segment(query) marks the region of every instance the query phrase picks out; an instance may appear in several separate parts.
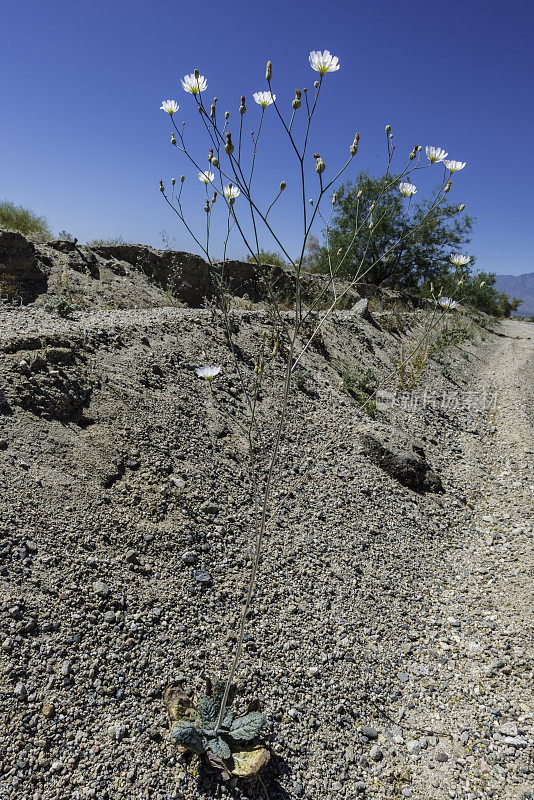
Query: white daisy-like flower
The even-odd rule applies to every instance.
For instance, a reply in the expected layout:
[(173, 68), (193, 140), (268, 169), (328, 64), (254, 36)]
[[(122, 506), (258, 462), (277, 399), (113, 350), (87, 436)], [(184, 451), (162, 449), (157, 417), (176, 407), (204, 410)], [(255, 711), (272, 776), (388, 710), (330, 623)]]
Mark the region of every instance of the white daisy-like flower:
[(193, 72), (192, 74), (184, 76), (184, 80), (181, 80), (182, 86), (185, 91), (190, 93), (194, 95), (206, 90), (207, 86), (207, 81), (205, 77), (201, 75), (197, 78)]
[(399, 190), (403, 196), (408, 197), (412, 197), (417, 191), (416, 186), (408, 182), (403, 182), (399, 184)]
[(214, 181), (215, 177), (214, 173), (213, 173), (208, 170), (203, 172), (199, 172), (198, 179), (205, 184), (211, 183)]
[(268, 91), (261, 91), (253, 94), (253, 98), (256, 103), (260, 105), (263, 110), (269, 105), (273, 103), (276, 99), (276, 95)]
[(223, 187), (223, 193), (226, 198), (231, 202), (232, 202), (240, 195), (240, 191), (234, 184), (230, 184)]
[(328, 49), (323, 52), (319, 51), (311, 51), (309, 55), (309, 61), (312, 68), (322, 76), (323, 76), (328, 72), (333, 72), (339, 70), (340, 66), (338, 62), (338, 57), (332, 56)]
[(171, 118), (174, 113), (178, 111), (179, 105), (174, 100), (170, 100), (163, 101), (160, 109), (170, 114)]
[(467, 265), (471, 260), (470, 256), (459, 254), (450, 254), (450, 260), (455, 266), (460, 267)]
[(209, 365), (195, 369), (196, 374), (199, 378), (203, 378), (210, 381), (219, 374), (221, 370), (221, 366)]
[(447, 297), (440, 297), (438, 301), (440, 306), (443, 308), (452, 310), (453, 309), (457, 307), (457, 302), (451, 298)]
[(426, 153), (427, 157), (431, 163), (442, 162), (447, 157), (448, 153), (441, 148), (428, 146), (426, 148)]
[(453, 160), (445, 160), (444, 163), (447, 169), (452, 173), (461, 170), (466, 166), (466, 162), (461, 162)]

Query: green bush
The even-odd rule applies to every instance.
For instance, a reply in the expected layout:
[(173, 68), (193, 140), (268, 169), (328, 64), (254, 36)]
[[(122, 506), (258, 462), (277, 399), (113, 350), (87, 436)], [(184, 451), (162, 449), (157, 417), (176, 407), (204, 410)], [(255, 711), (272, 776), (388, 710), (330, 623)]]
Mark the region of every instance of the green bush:
[(24, 234), (35, 233), (39, 233), (47, 237), (51, 237), (51, 230), (45, 217), (36, 215), (34, 212), (22, 206), (18, 206), (8, 200), (0, 202), (0, 228), (16, 231)]
[[(268, 250), (260, 249), (259, 252), (259, 263), (287, 268), (288, 264), (280, 254)], [(257, 257), (250, 254), (246, 255), (246, 261), (250, 263), (256, 263)]]
[(125, 245), (131, 243), (124, 240), (122, 236), (117, 236), (119, 237), (104, 239), (94, 239), (86, 242), (87, 246), (98, 247), (107, 247)]

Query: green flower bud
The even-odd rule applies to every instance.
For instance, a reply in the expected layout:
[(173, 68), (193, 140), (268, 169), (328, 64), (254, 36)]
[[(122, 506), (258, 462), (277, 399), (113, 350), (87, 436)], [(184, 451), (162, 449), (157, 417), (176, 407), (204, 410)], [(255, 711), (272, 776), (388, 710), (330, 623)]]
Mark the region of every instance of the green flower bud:
[(266, 79), (269, 83), (272, 77), (272, 62), (268, 61), (266, 65)]
[(213, 120), (215, 118), (216, 114), (216, 108), (215, 104), (212, 104), (211, 107), (210, 116)]
[(219, 166), (219, 162), (217, 158), (215, 156), (213, 159), (212, 157), (211, 163), (213, 167), (217, 167)]
[(199, 76), (200, 78), (200, 73), (198, 69), (195, 69), (194, 71), (194, 75), (197, 80), (198, 80)]
[(229, 131), (226, 135), (226, 137), (225, 152), (229, 155), (231, 155), (234, 151), (234, 147), (231, 138), (231, 134)]
[(230, 114), (227, 110), (225, 113), (225, 120), (228, 120), (229, 118)]
[(239, 108), (239, 112), (242, 116), (246, 112), (245, 95), (241, 96), (241, 103)]
[(318, 89), (319, 87), (319, 81), (315, 81), (314, 84), (315, 89)]
[(385, 131), (388, 136), (391, 132), (391, 125), (387, 124), (385, 128)]
[(301, 94), (302, 94), (301, 90), (296, 89), (295, 92), (295, 98), (292, 103), (292, 107), (296, 110), (300, 108), (301, 106)]
[(286, 182), (284, 181), (283, 180), (280, 184), (280, 192), (283, 192), (286, 188)]
[(173, 188), (176, 182), (176, 179), (173, 177), (171, 180), (171, 181)]
[(159, 187), (160, 190), (163, 194), (165, 190), (164, 187), (162, 180), (160, 180)]
[(459, 207), (459, 212), (462, 212), (465, 208), (465, 204), (461, 204)]
[(360, 189), (357, 194), (357, 199), (361, 199), (363, 195), (363, 191)]
[(205, 212), (207, 212), (207, 214), (210, 210), (210, 205), (208, 200), (206, 198), (206, 202), (204, 208)]
[(174, 134), (175, 133), (171, 133), (171, 143), (172, 145), (176, 145), (176, 140)]
[(181, 176), (180, 180), (182, 184), (184, 183), (185, 179), (185, 175), (181, 175)]
[(211, 162), (213, 158), (213, 150), (211, 147), (208, 152), (208, 154), (207, 158), (208, 162)]
[(322, 174), (324, 172), (325, 168), (325, 164), (321, 157), (317, 157), (316, 165), (315, 169), (318, 174)]

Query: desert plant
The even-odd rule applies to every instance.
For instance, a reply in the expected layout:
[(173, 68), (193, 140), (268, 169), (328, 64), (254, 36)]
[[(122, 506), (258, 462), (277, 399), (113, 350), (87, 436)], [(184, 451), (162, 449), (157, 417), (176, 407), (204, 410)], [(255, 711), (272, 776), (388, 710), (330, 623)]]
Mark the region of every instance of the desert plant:
[(280, 254), (259, 248), (258, 253), (252, 254), (248, 253), (246, 256), (246, 261), (250, 263), (257, 263), (258, 258), (262, 264), (282, 267), (287, 268), (288, 264)]
[(17, 231), (24, 234), (35, 233), (41, 234), (46, 237), (51, 237), (51, 230), (45, 217), (37, 215), (32, 211), (24, 207), (5, 200), (0, 203), (0, 228)]
[(257, 702), (243, 714), (236, 716), (230, 708), (233, 703), (236, 691), (236, 685), (232, 684), (227, 695), (226, 708), (221, 724), (216, 726), (225, 692), (226, 682), (222, 680), (216, 680), (213, 685), (208, 679), (205, 694), (194, 701), (179, 688), (171, 687), (166, 691), (165, 702), (170, 719), (171, 737), (174, 743), (184, 751), (190, 751), (204, 758), (209, 765), (220, 771), (222, 779), (228, 779), (232, 775), (239, 777), (250, 777), (258, 772), (269, 760), (269, 752), (256, 741), (266, 723), (266, 717), (256, 709)]
[[(303, 271), (309, 251), (310, 238), (318, 225), (328, 226), (339, 202), (336, 188), (358, 153), (360, 134), (356, 133), (339, 168), (329, 171), (320, 153), (309, 154), (309, 137), (327, 75), (340, 69), (339, 60), (328, 52), (311, 52), (308, 60), (317, 77), (311, 90), (297, 89), (290, 108), (279, 102), (274, 90), (272, 62), (266, 66), (266, 89), (252, 94), (259, 113), (253, 137), (244, 136), (243, 120), (248, 111), (246, 95), (241, 95), (234, 128), (229, 111), (218, 112), (217, 98), (206, 104), (207, 79), (196, 70), (182, 79), (182, 88), (191, 96), (197, 122), (206, 137), (203, 154), (199, 148), (199, 135), (190, 140), (185, 122), (177, 124), (178, 105), (175, 100), (165, 100), (161, 107), (171, 120), (171, 145), (180, 153), (193, 172), (195, 185), (199, 187), (204, 221), (199, 231), (188, 218), (182, 196), (186, 176), (159, 183), (164, 200), (184, 225), (209, 264), (218, 299), (218, 309), (243, 393), (252, 493), (254, 550), (251, 571), (237, 631), (237, 642), (220, 701), (210, 705), (206, 723), (175, 729), (175, 737), (197, 751), (202, 747), (219, 759), (231, 744), (233, 727), (227, 712), (234, 678), (241, 658), (245, 629), (254, 595), (273, 488), (292, 386), (298, 384), (302, 361), (311, 345), (319, 341), (323, 326), (358, 281), (362, 281), (380, 265), (392, 263), (391, 258), (416, 230), (425, 226), (430, 215), (442, 208), (453, 182), (453, 175), (466, 165), (446, 160), (448, 154), (439, 148), (426, 147), (426, 163), (421, 147), (415, 146), (395, 175), (391, 170), (396, 147), (390, 125), (386, 126), (385, 140), (387, 167), (386, 178), (372, 199), (357, 191), (350, 234), (340, 249), (333, 248), (327, 238), (325, 275), (313, 298), (302, 299)], [(226, 274), (228, 244), (233, 235), (239, 236), (252, 262), (256, 264), (268, 290), (270, 327), (256, 349), (246, 357), (235, 342)], [(276, 176), (278, 187), (269, 198), (259, 198), (253, 186), (265, 114), (275, 114), (295, 161), (297, 178), (290, 186), (283, 175)], [(270, 282), (271, 269), (262, 269), (264, 262), (259, 242), (261, 234), (269, 238), (292, 267), (293, 292), (290, 315), (284, 311)], [(263, 436), (259, 422), (262, 406), (257, 402), (265, 370), (275, 370), (283, 362), (282, 389), (278, 417), (270, 436)], [(433, 200), (414, 219), (410, 215), (411, 199), (417, 188), (407, 181), (419, 171), (438, 163), (443, 168)], [(298, 197), (301, 237), (295, 253), (282, 241), (274, 215), (290, 193), (288, 212), (292, 211)], [(380, 235), (381, 201), (392, 192), (399, 197), (405, 223), (390, 241)], [(365, 396), (364, 407), (372, 408), (377, 381), (369, 370), (360, 369), (344, 378), (347, 391)], [(218, 251), (222, 258), (213, 258), (214, 215), (221, 213), (224, 232)], [(196, 374), (209, 382), (211, 398), (218, 398), (213, 372)], [(436, 301), (430, 329), (443, 314)], [(362, 241), (365, 245), (354, 260), (353, 247)], [(450, 218), (462, 213), (464, 205), (450, 210)], [(351, 279), (340, 287), (338, 277), (349, 274)], [(252, 734), (259, 722), (257, 717), (249, 730)]]
[(53, 295), (46, 303), (44, 307), (46, 311), (57, 315), (64, 318), (68, 318), (71, 313), (78, 310), (78, 306), (66, 298), (58, 295)]

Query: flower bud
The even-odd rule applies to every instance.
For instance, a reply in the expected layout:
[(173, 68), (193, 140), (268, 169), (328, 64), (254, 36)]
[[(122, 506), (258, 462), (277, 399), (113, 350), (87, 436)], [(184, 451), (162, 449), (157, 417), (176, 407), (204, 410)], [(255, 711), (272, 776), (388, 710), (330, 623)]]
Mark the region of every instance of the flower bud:
[(313, 206), (314, 206), (314, 201), (311, 197), (309, 200), (310, 205)]
[(286, 182), (284, 181), (283, 180), (280, 184), (280, 192), (283, 192), (286, 188)]
[(363, 196), (363, 191), (360, 189), (357, 194), (357, 198), (358, 200), (362, 198)]
[(272, 77), (272, 62), (268, 61), (266, 65), (266, 79), (269, 83)]
[(452, 185), (452, 181), (450, 178), (447, 182), (446, 187), (445, 185), (444, 193), (448, 193), (449, 192)]
[(342, 253), (344, 248), (340, 247), (337, 252), (337, 256), (339, 257)]
[(230, 113), (227, 111), (226, 110), (224, 117), (225, 115), (225, 120), (228, 120), (229, 119)]
[(160, 180), (159, 187), (160, 190), (163, 194), (165, 190), (164, 187), (162, 180)]
[(417, 154), (415, 150), (413, 150), (410, 154), (409, 158), (411, 162), (412, 161), (416, 159), (415, 158), (417, 157)]
[(211, 163), (213, 167), (217, 167), (219, 166), (219, 162), (217, 158), (215, 156), (213, 159), (212, 157)]
[(173, 177), (171, 180), (171, 181), (173, 188), (176, 182), (176, 179)]
[(176, 140), (174, 134), (175, 133), (171, 133), (171, 143), (172, 145), (176, 145)]
[(486, 283), (486, 281), (482, 281), (480, 284), (480, 288), (482, 288)]
[(180, 180), (182, 184), (184, 183), (185, 179), (185, 175), (181, 175), (181, 176)]
[(212, 205), (216, 202), (217, 194), (217, 193), (218, 192), (214, 191), (212, 199)]
[(463, 274), (459, 280), (458, 282), (458, 286), (461, 286), (464, 282), (465, 278), (465, 274)]
[(422, 151), (422, 147), (421, 145), (417, 147), (418, 152), (421, 152)]
[(318, 89), (319, 87), (319, 81), (315, 81), (314, 84), (315, 89)]
[(207, 198), (206, 201), (204, 208), (205, 212), (207, 212), (207, 214), (210, 210), (210, 206), (209, 201)]
[(229, 155), (231, 155), (234, 151), (234, 147), (231, 138), (231, 134), (229, 131), (226, 135), (226, 137), (225, 152)]
[(316, 165), (315, 169), (318, 174), (322, 174), (324, 172), (325, 168), (325, 164), (321, 157), (319, 156), (318, 156), (316, 161)]
[(387, 124), (385, 128), (385, 131), (388, 136), (391, 132), (391, 125), (389, 124)]
[(216, 108), (215, 104), (212, 104), (211, 106), (210, 117), (213, 119), (215, 119), (216, 113)]
[(198, 69), (195, 69), (194, 72), (195, 79), (197, 79), (198, 80), (200, 76), (200, 73)]
[(301, 94), (302, 94), (301, 90), (296, 89), (295, 92), (295, 98), (292, 103), (292, 107), (296, 110), (300, 108), (301, 106)]
[(338, 197), (336, 193), (334, 193), (332, 199), (332, 205), (334, 206), (336, 204)]
[(465, 207), (465, 204), (461, 204), (459, 207), (459, 212), (460, 212), (464, 211)]
[(357, 153), (358, 149), (358, 145), (360, 137), (360, 133), (356, 133), (354, 139), (353, 143), (350, 148), (350, 155), (354, 157)]
[(246, 112), (245, 95), (241, 96), (241, 103), (239, 108), (239, 112), (242, 116)]
[(211, 147), (208, 152), (208, 155), (207, 159), (211, 164), (213, 157), (213, 150)]

